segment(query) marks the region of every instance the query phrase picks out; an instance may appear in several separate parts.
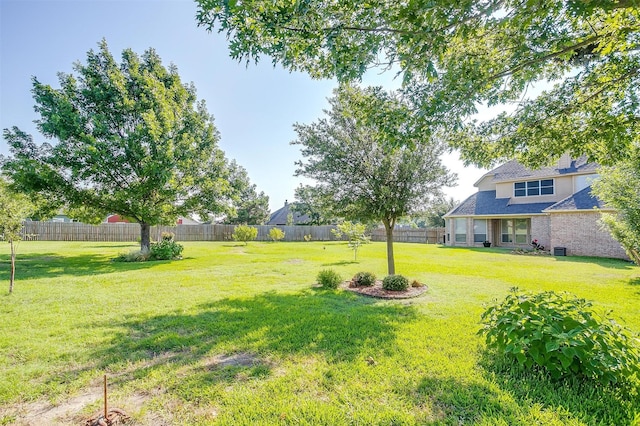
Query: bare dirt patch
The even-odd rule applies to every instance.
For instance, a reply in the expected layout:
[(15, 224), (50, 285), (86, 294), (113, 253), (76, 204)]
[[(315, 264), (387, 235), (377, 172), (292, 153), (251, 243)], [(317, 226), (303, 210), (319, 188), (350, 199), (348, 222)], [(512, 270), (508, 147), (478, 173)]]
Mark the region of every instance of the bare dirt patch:
[(249, 367), (258, 364), (262, 363), (260, 359), (253, 354), (249, 353), (237, 353), (235, 354), (223, 354), (215, 356), (209, 359), (205, 364), (208, 368), (217, 368), (230, 366), (234, 366)]
[(417, 297), (425, 293), (429, 289), (425, 284), (420, 287), (414, 287), (410, 286), (407, 290), (401, 291), (391, 291), (383, 289), (381, 280), (377, 280), (373, 286), (356, 286), (358, 287), (351, 286), (351, 281), (347, 281), (341, 285), (342, 289), (350, 291), (374, 298), (391, 299), (407, 299)]
[[(55, 405), (45, 401), (39, 401), (14, 406), (5, 412), (0, 412), (0, 418), (5, 417), (14, 418), (13, 424), (21, 426), (60, 425), (85, 425), (89, 414), (85, 411), (90, 407), (94, 408), (101, 405), (103, 400), (103, 389), (99, 387), (92, 387), (84, 393)], [(113, 403), (114, 408), (120, 407), (128, 413), (134, 413), (140, 411), (145, 403), (152, 396), (137, 393), (124, 398), (114, 398)]]

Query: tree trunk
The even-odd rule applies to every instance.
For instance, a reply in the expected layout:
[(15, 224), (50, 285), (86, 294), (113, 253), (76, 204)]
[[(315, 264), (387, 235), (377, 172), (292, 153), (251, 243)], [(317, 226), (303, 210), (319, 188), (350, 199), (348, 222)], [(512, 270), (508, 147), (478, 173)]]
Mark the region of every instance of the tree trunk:
[(146, 253), (150, 251), (150, 226), (148, 223), (140, 222), (141, 232), (141, 251)]
[(395, 274), (395, 268), (393, 246), (393, 228), (395, 224), (393, 220), (384, 219), (383, 223), (385, 227), (386, 235), (387, 258), (388, 266), (388, 275), (392, 275)]
[(15, 261), (16, 257), (14, 241), (10, 240), (11, 261), (10, 270), (10, 272), (9, 293), (12, 293), (14, 285), (15, 277)]

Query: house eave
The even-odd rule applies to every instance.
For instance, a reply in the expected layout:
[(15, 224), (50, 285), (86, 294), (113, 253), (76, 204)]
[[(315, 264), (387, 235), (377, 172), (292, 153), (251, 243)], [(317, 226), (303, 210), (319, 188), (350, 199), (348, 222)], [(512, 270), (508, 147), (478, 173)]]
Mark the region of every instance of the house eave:
[(550, 210), (545, 210), (543, 211), (547, 214), (562, 213), (573, 213), (596, 212), (613, 212), (617, 211), (615, 209), (607, 208), (595, 208), (591, 209), (564, 209), (560, 210), (556, 209)]
[(539, 212), (541, 213), (525, 213), (503, 214), (489, 214), (475, 215), (471, 214), (442, 216), (446, 218), (453, 217), (451, 218), (462, 217), (486, 218), (506, 217), (504, 218), (513, 217), (527, 216), (525, 217), (534, 216), (545, 216), (549, 213)]
[(524, 181), (532, 180), (555, 179), (561, 177), (571, 176), (586, 175), (590, 175), (598, 173), (594, 170), (587, 170), (583, 171), (579, 171), (566, 173), (557, 174), (559, 173), (551, 173), (546, 175), (534, 176), (525, 176), (513, 178), (503, 179), (496, 179), (494, 175), (493, 183), (504, 183)]

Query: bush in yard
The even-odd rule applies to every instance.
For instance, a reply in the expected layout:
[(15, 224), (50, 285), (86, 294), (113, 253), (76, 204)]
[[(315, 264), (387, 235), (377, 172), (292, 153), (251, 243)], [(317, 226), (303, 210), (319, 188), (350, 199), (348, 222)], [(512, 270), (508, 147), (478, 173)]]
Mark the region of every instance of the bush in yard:
[(420, 281), (414, 280), (411, 283), (411, 287), (416, 288), (421, 288), (425, 286), (425, 284), (418, 282)]
[(592, 310), (590, 302), (565, 293), (545, 292), (536, 294), (520, 292), (513, 288), (511, 293), (502, 302), (489, 307), (482, 315), (481, 320), (483, 327), (478, 333), (485, 335), (487, 346), (496, 350), (526, 368), (537, 366), (546, 370), (555, 379), (571, 376), (596, 379), (603, 384), (627, 383), (635, 376), (640, 378), (640, 349), (637, 338), (628, 330), (618, 324), (606, 315), (601, 317)]
[(135, 250), (128, 253), (122, 253), (112, 260), (115, 262), (144, 262), (150, 260), (150, 252), (143, 251), (139, 250)]
[(152, 243), (150, 245), (150, 251), (149, 256), (150, 260), (169, 260), (176, 259), (180, 258), (184, 247), (173, 240), (173, 236), (171, 234), (170, 238), (165, 238), (165, 235), (163, 235), (161, 241)]
[(283, 231), (279, 228), (271, 228), (269, 231), (269, 237), (272, 241), (276, 242), (282, 240), (285, 236), (285, 232)]
[(235, 229), (231, 237), (236, 241), (244, 242), (246, 246), (250, 240), (256, 240), (258, 233), (258, 228), (252, 227), (245, 225), (238, 225)]
[(352, 283), (356, 286), (370, 286), (374, 285), (376, 280), (376, 276), (372, 273), (368, 272), (357, 272), (352, 279)]
[(317, 276), (317, 282), (322, 285), (323, 288), (336, 289), (342, 281), (342, 277), (336, 272), (332, 269), (326, 269), (320, 271)]
[(389, 275), (384, 278), (382, 283), (383, 289), (393, 291), (403, 291), (407, 289), (409, 285), (409, 282), (407, 278), (401, 275)]

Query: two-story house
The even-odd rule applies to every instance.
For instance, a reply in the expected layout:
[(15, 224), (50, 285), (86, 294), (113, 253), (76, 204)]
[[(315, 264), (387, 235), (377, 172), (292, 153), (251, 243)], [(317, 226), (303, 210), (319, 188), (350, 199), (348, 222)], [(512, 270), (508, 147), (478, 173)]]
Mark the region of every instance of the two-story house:
[(491, 242), (492, 246), (530, 248), (533, 240), (553, 252), (555, 247), (565, 248), (568, 255), (628, 258), (622, 248), (599, 223), (600, 211), (607, 210), (600, 200), (593, 196), (590, 191), (591, 182), (597, 177), (598, 164), (586, 162), (586, 157), (574, 159), (565, 154), (555, 166), (532, 170), (525, 167), (516, 161), (511, 161), (498, 167), (482, 176), (474, 185), (479, 190), (445, 215), (446, 225), (446, 244), (453, 246), (482, 246), (485, 241)]

